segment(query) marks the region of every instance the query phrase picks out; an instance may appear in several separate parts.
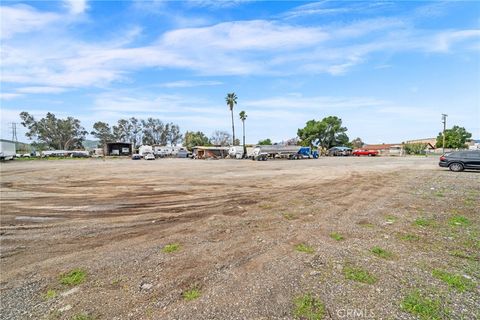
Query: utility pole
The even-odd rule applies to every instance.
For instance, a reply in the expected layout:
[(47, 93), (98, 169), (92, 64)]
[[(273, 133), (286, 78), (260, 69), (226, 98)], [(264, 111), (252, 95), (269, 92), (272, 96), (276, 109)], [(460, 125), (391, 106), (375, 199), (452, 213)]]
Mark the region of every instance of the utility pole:
[(442, 114), (443, 131), (443, 146), (442, 150), (443, 149), (442, 153), (445, 153), (445, 139), (446, 123), (446, 119), (448, 115), (446, 114)]
[(12, 141), (16, 143), (18, 139), (17, 136), (16, 123), (14, 122), (11, 123), (12, 127)]

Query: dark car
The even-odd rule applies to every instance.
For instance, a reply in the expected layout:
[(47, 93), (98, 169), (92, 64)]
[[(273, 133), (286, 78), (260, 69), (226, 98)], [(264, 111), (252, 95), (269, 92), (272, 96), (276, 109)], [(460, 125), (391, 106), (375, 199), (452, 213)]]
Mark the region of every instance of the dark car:
[(330, 156), (347, 156), (351, 155), (352, 149), (347, 147), (339, 146), (341, 147), (333, 147), (328, 150), (327, 155)]
[(132, 160), (141, 160), (142, 158), (143, 157), (139, 154), (133, 154), (132, 156)]
[(465, 169), (475, 169), (480, 170), (480, 150), (472, 150), (468, 151), (458, 151), (444, 154), (444, 155), (440, 157), (439, 167), (448, 167), (451, 171), (458, 172), (462, 171)]

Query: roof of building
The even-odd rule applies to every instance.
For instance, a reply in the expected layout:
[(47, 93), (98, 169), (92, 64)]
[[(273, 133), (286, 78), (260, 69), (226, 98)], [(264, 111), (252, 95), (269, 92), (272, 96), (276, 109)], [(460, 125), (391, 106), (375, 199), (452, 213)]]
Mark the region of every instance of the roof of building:
[(402, 145), (397, 143), (396, 143), (394, 144), (368, 144), (363, 146), (362, 149), (377, 150), (384, 150), (388, 149), (392, 147), (397, 147)]

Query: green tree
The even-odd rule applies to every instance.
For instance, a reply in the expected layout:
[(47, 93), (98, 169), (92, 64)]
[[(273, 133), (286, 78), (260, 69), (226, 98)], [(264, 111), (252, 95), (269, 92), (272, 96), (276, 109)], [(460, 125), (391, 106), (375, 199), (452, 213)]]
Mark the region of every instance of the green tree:
[(71, 150), (77, 148), (83, 148), (82, 143), (85, 139), (85, 135), (88, 133), (81, 125), (79, 120), (72, 117), (68, 117), (65, 119), (59, 119), (52, 113), (47, 113), (46, 117), (37, 121), (34, 117), (27, 112), (21, 112), (20, 117), (22, 120), (22, 125), (28, 129), (26, 135), (29, 139), (34, 140), (40, 145), (45, 145), (52, 149)]
[[(472, 134), (466, 131), (465, 127), (454, 126), (450, 129), (445, 130), (445, 148), (450, 148), (454, 149), (461, 148), (466, 148), (466, 141), (472, 137)], [(443, 134), (444, 133), (440, 132), (437, 137), (436, 142), (436, 147), (440, 149), (443, 145)]]
[(237, 97), (235, 93), (233, 92), (227, 94), (226, 99), (227, 106), (228, 106), (231, 112), (232, 128), (232, 142), (234, 146), (236, 141), (235, 137), (234, 122), (233, 109), (234, 107), (237, 103)]
[(349, 129), (342, 127), (342, 120), (335, 116), (329, 116), (320, 121), (312, 120), (307, 121), (305, 127), (298, 129), (297, 134), (301, 140), (301, 144), (305, 146), (311, 146), (309, 147), (319, 146), (324, 149), (328, 149), (335, 146), (339, 146), (347, 144), (349, 140), (345, 132)]
[(149, 145), (160, 144), (161, 139), (161, 136), (165, 130), (165, 126), (163, 122), (161, 120), (152, 118), (151, 117), (146, 120), (142, 120), (142, 126), (143, 130), (142, 143), (146, 145)]
[(403, 145), (406, 154), (417, 154), (415, 155), (421, 154), (425, 154), (425, 151), (427, 147), (427, 144), (425, 143), (408, 143)]
[(257, 145), (272, 145), (272, 143), (271, 139), (267, 138), (268, 139), (260, 140), (258, 141)]
[(192, 147), (201, 146), (210, 146), (211, 144), (208, 138), (204, 133), (199, 131), (195, 132), (191, 132), (187, 131), (185, 134), (184, 139), (184, 146), (190, 151), (194, 148)]
[(350, 142), (350, 144), (354, 149), (358, 149), (363, 147), (364, 143), (361, 138), (358, 137), (354, 139)]
[(108, 141), (109, 142), (110, 142), (114, 140), (114, 136), (111, 129), (109, 124), (104, 122), (99, 121), (93, 124), (93, 130), (90, 134), (92, 135), (99, 140), (98, 147), (104, 147)]
[(239, 114), (240, 120), (242, 121), (243, 129), (243, 158), (245, 158), (247, 153), (246, 151), (245, 138), (245, 120), (247, 119), (247, 115), (245, 111), (241, 111)]

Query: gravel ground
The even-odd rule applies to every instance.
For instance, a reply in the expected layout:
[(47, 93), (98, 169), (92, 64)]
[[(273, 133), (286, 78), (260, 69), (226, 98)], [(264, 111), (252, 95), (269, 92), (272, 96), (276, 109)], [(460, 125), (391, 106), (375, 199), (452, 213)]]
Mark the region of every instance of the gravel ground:
[[(178, 159), (165, 159), (153, 161), (107, 160), (67, 160), (10, 162), (1, 165), (0, 289), (1, 307), (0, 319), (78, 319), (81, 314), (87, 319), (279, 319), (310, 318), (296, 307), (296, 299), (308, 294), (324, 306), (322, 319), (480, 319), (480, 172), (453, 173), (437, 167), (437, 158), (408, 157), (402, 158), (352, 158), (260, 162), (227, 160), (209, 161)], [(428, 299), (428, 313), (422, 315), (406, 307), (408, 297), (415, 294)], [(61, 276), (77, 268), (84, 272), (85, 278), (77, 284), (61, 284)], [(350, 279), (346, 274), (352, 269), (367, 272), (367, 279)], [(166, 252), (167, 244), (178, 244), (177, 250)], [(299, 244), (305, 244), (305, 253), (296, 249)], [(187, 293), (193, 289), (195, 294), (188, 300)], [(371, 251), (380, 248), (380, 257)]]

